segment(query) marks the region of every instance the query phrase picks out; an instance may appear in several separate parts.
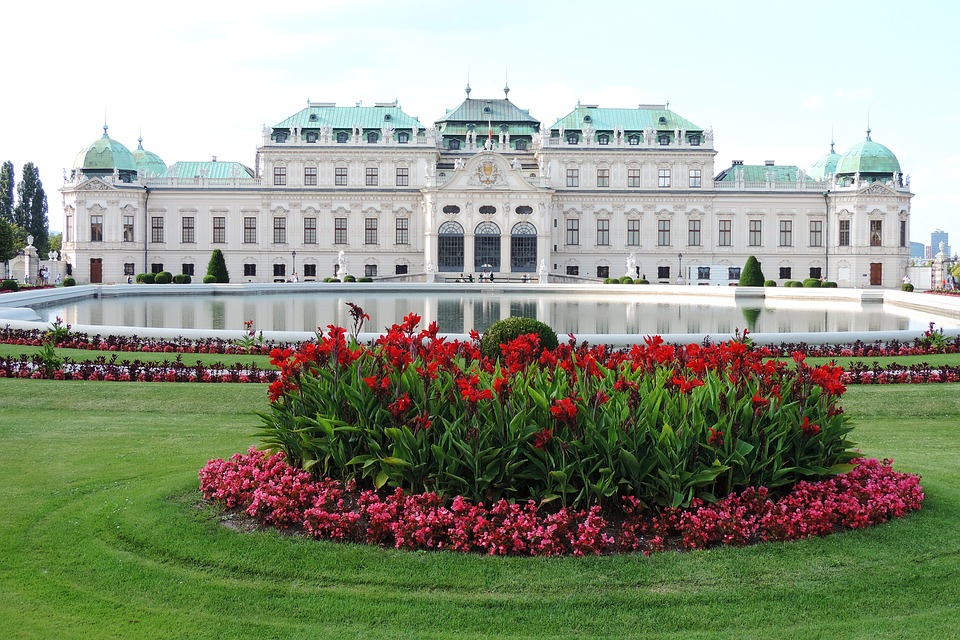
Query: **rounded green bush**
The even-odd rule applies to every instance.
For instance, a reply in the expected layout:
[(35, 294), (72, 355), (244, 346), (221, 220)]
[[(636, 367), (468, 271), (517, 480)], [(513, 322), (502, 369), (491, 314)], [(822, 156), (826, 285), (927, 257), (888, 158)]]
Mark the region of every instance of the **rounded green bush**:
[(480, 350), (482, 355), (495, 359), (501, 355), (500, 345), (511, 341), (522, 335), (535, 334), (539, 336), (541, 349), (554, 350), (559, 344), (557, 336), (553, 329), (548, 325), (533, 318), (515, 316), (494, 322), (483, 335), (480, 342)]
[(69, 287), (76, 286), (76, 280), (72, 277), (66, 277), (63, 281), (63, 283), (62, 283), (64, 287)]
[(143, 284), (155, 284), (155, 274), (151, 273), (141, 273), (136, 276), (136, 282)]
[(155, 275), (154, 283), (159, 284), (167, 284), (171, 283), (173, 279), (173, 275), (169, 272), (165, 271), (161, 271)]
[(614, 284), (618, 284), (619, 280), (615, 278), (605, 278), (603, 281), (604, 284), (609, 284), (607, 285)]
[(203, 277), (202, 282), (205, 284), (216, 283), (217, 281), (217, 277), (216, 275), (208, 274)]
[(776, 287), (778, 283), (774, 280), (765, 280), (764, 285), (766, 287)]
[(355, 276), (349, 274), (345, 276), (344, 275), (343, 282), (350, 282), (352, 283), (357, 281)]
[(19, 290), (19, 285), (16, 280), (10, 279), (4, 279), (0, 285), (0, 290), (3, 290), (15, 292)]
[(625, 275), (619, 278), (619, 283), (622, 284), (633, 284), (633, 278), (629, 276)]
[(174, 283), (179, 284), (189, 284), (193, 281), (189, 274), (179, 274), (173, 277)]
[(333, 283), (338, 283), (342, 281), (340, 279), (335, 277), (332, 277), (328, 279), (325, 279), (325, 281)]
[(363, 277), (357, 278), (357, 282), (364, 283), (368, 283), (373, 282), (373, 281), (372, 277), (369, 277), (365, 276)]
[(838, 286), (836, 282), (830, 281), (825, 281), (820, 284), (821, 288), (838, 288)]
[(793, 280), (789, 280), (784, 283), (785, 288), (786, 287), (797, 288), (802, 288), (804, 284), (800, 281)]
[(913, 284), (909, 283), (903, 283), (901, 287), (902, 290), (908, 292), (913, 292), (915, 288)]
[(634, 280), (634, 284), (643, 285), (648, 285), (649, 281), (643, 278), (639, 278)]
[(802, 281), (802, 286), (806, 288), (820, 288), (822, 283), (819, 278), (807, 278)]

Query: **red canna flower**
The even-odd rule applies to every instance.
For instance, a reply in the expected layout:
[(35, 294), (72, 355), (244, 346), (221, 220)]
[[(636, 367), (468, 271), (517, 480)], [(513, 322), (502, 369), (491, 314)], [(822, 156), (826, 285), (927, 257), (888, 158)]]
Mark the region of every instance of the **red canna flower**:
[(534, 435), (534, 447), (542, 450), (550, 443), (553, 438), (553, 430), (549, 428), (544, 428)]
[(718, 448), (723, 446), (723, 434), (722, 430), (711, 428), (709, 428), (709, 432), (708, 443), (714, 447)]
[(804, 416), (801, 426), (801, 430), (805, 436), (810, 437), (814, 436), (819, 433), (821, 429), (819, 425), (811, 424), (808, 417)]

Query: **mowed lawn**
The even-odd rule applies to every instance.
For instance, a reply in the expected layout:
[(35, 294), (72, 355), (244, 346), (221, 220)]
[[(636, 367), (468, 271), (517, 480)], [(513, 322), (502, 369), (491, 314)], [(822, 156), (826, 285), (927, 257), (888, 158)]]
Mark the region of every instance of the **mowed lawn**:
[(65, 382), (0, 379), (0, 638), (624, 638), (956, 638), (960, 630), (960, 385), (850, 387), (843, 404), (856, 425), (854, 438), (869, 456), (894, 458), (899, 469), (922, 474), (927, 500), (921, 513), (869, 530), (800, 542), (701, 552), (575, 559), (505, 558), (425, 553), (311, 541), (270, 532), (241, 533), (220, 525), (213, 510), (197, 506), (197, 471), (209, 458), (228, 456), (256, 442), (257, 411), (266, 409), (265, 385)]

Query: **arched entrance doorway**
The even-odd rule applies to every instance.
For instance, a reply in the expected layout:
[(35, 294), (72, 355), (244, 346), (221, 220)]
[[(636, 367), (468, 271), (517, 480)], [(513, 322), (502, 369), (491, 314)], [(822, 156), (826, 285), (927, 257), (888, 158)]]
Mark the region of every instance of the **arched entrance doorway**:
[(527, 221), (515, 224), (511, 231), (511, 272), (535, 272), (537, 265), (537, 231), (535, 226)]
[(474, 271), (490, 271), (499, 272), (501, 265), (501, 252), (500, 245), (501, 237), (500, 228), (494, 222), (484, 221), (477, 226), (474, 233), (475, 248), (474, 253)]
[(438, 272), (464, 272), (464, 229), (458, 222), (449, 221), (442, 224), (438, 229)]

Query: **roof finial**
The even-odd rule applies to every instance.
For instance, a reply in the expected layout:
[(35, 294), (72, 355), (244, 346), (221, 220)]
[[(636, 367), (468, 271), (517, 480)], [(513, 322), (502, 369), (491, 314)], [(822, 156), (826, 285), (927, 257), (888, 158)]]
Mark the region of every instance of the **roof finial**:
[(468, 66), (467, 73), (467, 84), (465, 88), (467, 98), (468, 100), (471, 92), (471, 90), (469, 78), (469, 68)]
[(505, 84), (504, 88), (505, 98), (506, 100), (510, 100), (508, 95), (510, 90), (509, 86), (508, 77), (508, 73), (506, 69), (505, 70)]
[(831, 135), (830, 152), (831, 154), (835, 153), (834, 148), (835, 142), (834, 137), (834, 127), (832, 123), (831, 128)]
[(107, 111), (105, 106), (104, 113), (104, 122), (103, 129), (104, 133), (102, 137), (107, 138), (109, 137), (107, 133), (108, 128), (107, 121)]
[(870, 116), (869, 107), (868, 105), (867, 112), (867, 136), (866, 138), (868, 141), (871, 140), (870, 135), (871, 131), (870, 124)]
[(669, 100), (666, 100), (665, 103), (665, 110), (669, 110), (669, 104), (670, 106)]

